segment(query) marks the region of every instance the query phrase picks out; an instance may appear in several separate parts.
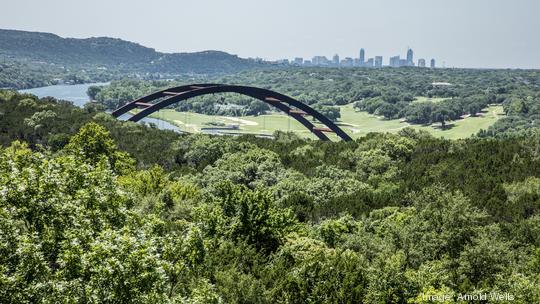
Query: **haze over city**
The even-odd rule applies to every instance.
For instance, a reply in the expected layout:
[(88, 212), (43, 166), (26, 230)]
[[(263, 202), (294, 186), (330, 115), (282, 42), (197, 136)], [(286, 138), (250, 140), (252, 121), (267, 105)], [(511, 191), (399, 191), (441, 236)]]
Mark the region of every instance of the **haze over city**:
[(330, 57), (337, 53), (342, 58), (348, 57), (357, 58), (360, 48), (366, 49), (366, 58), (383, 56), (385, 66), (391, 56), (400, 55), (404, 58), (408, 47), (415, 50), (415, 58), (436, 58), (438, 66), (472, 68), (540, 68), (540, 39), (538, 39), (540, 2), (533, 0), (507, 1), (498, 0), (452, 1), (414, 0), (353, 1), (349, 0), (327, 1), (287, 1), (283, 0), (265, 1), (234, 0), (230, 1), (205, 0), (201, 1), (176, 1), (166, 0), (144, 1), (112, 1), (99, 0), (88, 2), (61, 0), (41, 1), (31, 0), (5, 2), (0, 28), (47, 32), (51, 32), (64, 37), (84, 38), (96, 36), (108, 36), (132, 41), (166, 52), (190, 52), (206, 50), (220, 50), (246, 57), (260, 57), (267, 60), (301, 57), (308, 59), (318, 55)]

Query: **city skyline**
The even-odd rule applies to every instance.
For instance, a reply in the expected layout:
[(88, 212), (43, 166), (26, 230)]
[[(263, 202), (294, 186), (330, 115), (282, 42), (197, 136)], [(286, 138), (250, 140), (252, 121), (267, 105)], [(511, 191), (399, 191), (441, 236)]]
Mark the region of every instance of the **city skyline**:
[[(540, 39), (535, 38), (540, 27), (540, 1), (534, 0), (506, 1), (502, 0), (465, 0), (443, 1), (419, 0), (402, 1), (396, 0), (365, 1), (340, 0), (336, 3), (320, 0), (300, 0), (291, 2), (285, 0), (263, 1), (235, 0), (226, 1), (210, 0), (155, 0), (151, 2), (140, 0), (120, 0), (116, 1), (96, 0), (90, 2), (63, 0), (17, 0), (4, 3), (5, 13), (0, 20), (0, 28), (54, 33), (63, 37), (82, 38), (107, 36), (136, 42), (163, 52), (191, 52), (207, 50), (220, 50), (243, 57), (259, 57), (269, 60), (298, 57), (307, 58), (320, 53), (330, 57), (337, 53), (342, 57), (358, 58), (358, 45), (369, 50), (370, 57), (378, 55), (388, 58), (402, 52), (407, 46), (414, 47), (417, 57), (427, 58), (433, 54), (448, 67), (483, 68), (540, 68)], [(271, 12), (274, 19), (260, 18)], [(328, 9), (336, 5), (342, 9)]]
[[(366, 49), (361, 47), (358, 58), (350, 57), (341, 57), (337, 52), (330, 58), (323, 55), (316, 55), (310, 58), (296, 57), (290, 60), (286, 58), (270, 61), (260, 58), (251, 58), (249, 59), (260, 60), (271, 62), (278, 64), (289, 64), (299, 66), (312, 66), (335, 67), (362, 67), (379, 68), (384, 66), (397, 67), (407, 66), (412, 67), (416, 66), (424, 68), (427, 67), (426, 62), (428, 59), (430, 63), (429, 68), (436, 68), (436, 64), (437, 60), (434, 58), (429, 59), (423, 58), (417, 58), (417, 63), (415, 63), (414, 52), (412, 48), (407, 48), (406, 57), (401, 59), (401, 55), (390, 56), (387, 61), (388, 65), (384, 63), (384, 56), (378, 55), (371, 57), (368, 56), (366, 61)], [(446, 66), (443, 62), (443, 68)]]

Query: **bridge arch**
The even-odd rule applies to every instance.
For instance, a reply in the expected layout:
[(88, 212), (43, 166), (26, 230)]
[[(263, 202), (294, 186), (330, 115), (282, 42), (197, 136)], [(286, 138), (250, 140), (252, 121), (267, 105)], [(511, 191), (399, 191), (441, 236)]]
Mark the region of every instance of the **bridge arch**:
[[(266, 89), (248, 86), (216, 84), (192, 84), (165, 89), (140, 98), (128, 103), (112, 112), (113, 117), (118, 117), (136, 108), (142, 109), (128, 120), (136, 122), (145, 117), (153, 113), (171, 105), (187, 99), (208, 94), (221, 93), (236, 93), (248, 96), (262, 101), (284, 112), (302, 124), (316, 136), (321, 140), (325, 141), (330, 139), (323, 133), (328, 132), (333, 132), (344, 141), (348, 141), (352, 140), (350, 136), (329, 119), (309, 106), (288, 96)], [(318, 127), (309, 120), (304, 117), (310, 115), (325, 127)]]

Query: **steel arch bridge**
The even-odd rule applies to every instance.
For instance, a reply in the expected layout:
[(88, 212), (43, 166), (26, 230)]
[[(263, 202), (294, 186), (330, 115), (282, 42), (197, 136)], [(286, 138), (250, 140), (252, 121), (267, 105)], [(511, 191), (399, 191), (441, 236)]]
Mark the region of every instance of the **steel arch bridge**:
[[(288, 96), (269, 90), (255, 87), (247, 86), (216, 84), (192, 84), (165, 89), (140, 98), (128, 103), (112, 112), (113, 117), (118, 117), (136, 108), (142, 109), (128, 120), (136, 122), (149, 115), (164, 108), (187, 99), (208, 94), (221, 93), (237, 93), (251, 97), (262, 101), (282, 111), (299, 122), (321, 140), (326, 141), (329, 139), (324, 132), (332, 132), (345, 141), (349, 141), (353, 139), (329, 119), (309, 106)], [(325, 127), (320, 127), (313, 124), (310, 120), (306, 119), (308, 115), (312, 117)]]

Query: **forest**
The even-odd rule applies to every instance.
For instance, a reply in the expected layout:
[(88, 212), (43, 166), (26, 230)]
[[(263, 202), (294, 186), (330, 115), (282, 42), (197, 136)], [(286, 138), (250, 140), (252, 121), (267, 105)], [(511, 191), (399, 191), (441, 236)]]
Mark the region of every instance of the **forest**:
[[(249, 85), (270, 89), (285, 94), (310, 105), (333, 120), (340, 120), (340, 110), (338, 106), (353, 104), (356, 109), (380, 116), (386, 119), (402, 119), (410, 123), (424, 125), (438, 123), (445, 129), (448, 122), (458, 120), (468, 116), (476, 116), (489, 105), (502, 105), (506, 116), (484, 131), (479, 136), (507, 136), (531, 134), (539, 129), (540, 105), (540, 72), (533, 70), (487, 70), (453, 69), (389, 68), (376, 69), (356, 68), (352, 69), (336, 68), (286, 68), (282, 69), (246, 71), (226, 76), (189, 77), (171, 81), (147, 81), (128, 79), (112, 82), (109, 86), (89, 88), (89, 96), (109, 109), (114, 109), (130, 101), (158, 90), (178, 85), (204, 82)], [(208, 95), (187, 100), (174, 106), (179, 111), (189, 111), (203, 114), (236, 116), (264, 114), (272, 110), (268, 105), (248, 97), (232, 94), (221, 94), (216, 96)]]
[[(61, 66), (34, 62), (7, 60), (0, 60), (0, 88), (9, 89), (25, 89), (55, 85), (60, 84), (77, 84), (97, 82), (106, 82), (112, 79), (119, 79), (130, 76), (129, 74), (120, 74), (116, 72), (100, 69), (97, 67), (87, 67), (84, 69), (77, 69), (73, 70)], [(134, 78), (134, 74), (130, 75)]]
[[(0, 297), (3, 303), (74, 303), (452, 303), (462, 294), (494, 293), (507, 295), (506, 301), (487, 299), (486, 303), (540, 303), (540, 134), (535, 129), (508, 122), (508, 127), (500, 125), (484, 135), (461, 140), (445, 140), (406, 127), (397, 134), (373, 133), (351, 142), (325, 142), (302, 139), (291, 133), (276, 132), (273, 140), (244, 135), (239, 137), (179, 134), (139, 124), (120, 121), (103, 112), (105, 106), (93, 103), (79, 109), (67, 102), (0, 90)], [(469, 84), (500, 100), (515, 120), (534, 120), (534, 94), (526, 88), (536, 84), (532, 72), (481, 71), (442, 93), (428, 85), (419, 88), (411, 75), (388, 82), (388, 88), (409, 88), (400, 91), (398, 100), (430, 93), (437, 97), (464, 96)], [(266, 82), (275, 89), (307, 101), (326, 90), (312, 90), (328, 76), (314, 76), (313, 84), (306, 83), (305, 97), (292, 91), (297, 82), (278, 80), (268, 71), (249, 83)], [(374, 99), (388, 93), (374, 84), (359, 92), (351, 82), (349, 89), (340, 91), (344, 102), (358, 100), (371, 89)], [(458, 76), (441, 79), (441, 73), (460, 73), (432, 71), (421, 77), (457, 83)], [(375, 72), (368, 81), (383, 81), (386, 71)], [(449, 294), (452, 299), (439, 302), (425, 299)], [(97, 96), (120, 88), (116, 86), (99, 90)], [(414, 73), (401, 68), (392, 74)], [(314, 71), (300, 70), (291, 77)], [(328, 88), (347, 84), (337, 81)]]

